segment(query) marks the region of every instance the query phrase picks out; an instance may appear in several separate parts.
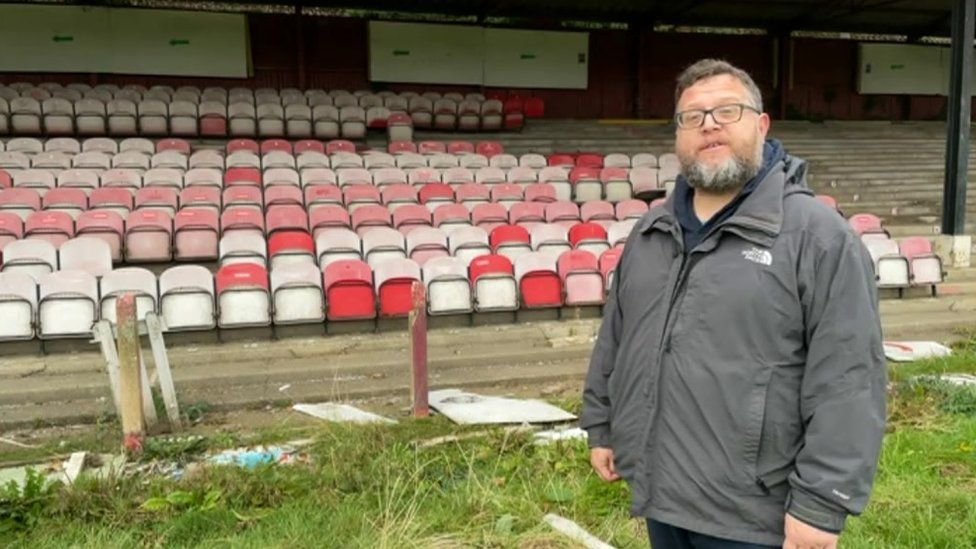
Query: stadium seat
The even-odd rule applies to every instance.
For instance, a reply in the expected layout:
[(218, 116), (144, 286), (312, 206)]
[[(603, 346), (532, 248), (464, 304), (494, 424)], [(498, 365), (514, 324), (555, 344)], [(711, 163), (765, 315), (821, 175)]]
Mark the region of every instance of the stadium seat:
[(514, 267), (516, 280), (518, 284), (522, 306), (526, 308), (544, 308), (559, 307), (563, 305), (562, 288), (557, 270), (557, 256), (553, 254), (544, 252), (532, 252), (521, 256), (516, 261)]
[(104, 275), (100, 280), (100, 317), (114, 324), (117, 320), (116, 313), (116, 301), (119, 296), (125, 293), (134, 293), (136, 302), (136, 315), (138, 320), (144, 320), (147, 313), (155, 313), (157, 309), (158, 297), (157, 278), (149, 269), (129, 267), (113, 270)]
[(380, 227), (392, 228), (392, 220), (389, 212), (386, 207), (376, 204), (368, 204), (357, 208), (351, 212), (352, 229), (362, 236), (368, 231), (373, 228)]
[(231, 208), (248, 208), (259, 212), (263, 212), (264, 206), (264, 198), (260, 188), (249, 186), (233, 186), (225, 189), (222, 194), (222, 201), (225, 210)]
[(614, 248), (623, 246), (637, 222), (637, 219), (632, 218), (624, 221), (619, 221), (611, 225), (607, 230), (608, 235), (607, 237), (609, 245)]
[(206, 150), (198, 150), (189, 156), (188, 165), (188, 169), (214, 169), (223, 170), (225, 166), (223, 154), (218, 151), (204, 149)]
[[(414, 150), (408, 152), (418, 152), (425, 155), (440, 153), (447, 153), (447, 145), (445, 142), (428, 140), (429, 141), (422, 141), (416, 144)], [(400, 151), (404, 153), (409, 151)]]
[[(621, 221), (629, 219), (640, 219), (648, 210), (648, 204), (642, 201), (634, 199), (618, 202), (614, 207), (616, 218)], [(584, 221), (587, 220), (584, 215)]]
[(546, 205), (539, 202), (519, 202), (512, 205), (509, 211), (508, 223), (519, 225), (530, 231), (532, 227), (539, 224), (546, 223), (545, 219)]
[(316, 258), (314, 241), (309, 233), (299, 230), (282, 230), (270, 235), (267, 245), (269, 259), (272, 271), (292, 268), (297, 265), (311, 264), (315, 265)]
[(629, 156), (619, 153), (611, 153), (604, 156), (603, 163), (604, 167), (609, 168), (620, 168), (629, 169), (631, 166), (631, 160)]
[(0, 253), (3, 249), (9, 243), (23, 238), (23, 222), (19, 216), (13, 213), (7, 212), (0, 212)]
[(478, 312), (511, 311), (517, 310), (519, 306), (518, 287), (515, 277), (512, 263), (506, 256), (486, 254), (471, 259), (469, 266), (469, 278), (473, 287), (474, 299), (474, 309)]
[(438, 228), (426, 227), (419, 227), (406, 234), (406, 247), (407, 257), (415, 262), (422, 267), (430, 260), (449, 256), (448, 236), (444, 231)]
[(573, 197), (575, 202), (582, 203), (593, 200), (599, 200), (603, 199), (603, 184), (600, 177), (600, 170), (596, 168), (584, 167), (575, 167), (570, 170), (569, 176), (570, 182), (573, 188)]
[(138, 114), (137, 103), (133, 101), (124, 99), (114, 99), (106, 104), (108, 134), (119, 136), (131, 136), (138, 134)]
[(312, 109), (308, 106), (304, 104), (291, 104), (284, 107), (285, 127), (285, 133), (291, 138), (307, 138), (313, 136), (312, 115)]
[(656, 156), (650, 153), (637, 153), (630, 159), (630, 167), (635, 168), (643, 167), (650, 168), (658, 168), (658, 160)]
[(75, 133), (74, 120), (74, 107), (71, 101), (63, 98), (53, 97), (43, 101), (41, 105), (43, 118), (44, 130), (47, 135), (71, 135)]
[(489, 99), (481, 104), (481, 129), (487, 131), (496, 131), (501, 129), (503, 124), (504, 106), (502, 102), (496, 99)]
[(379, 314), (384, 317), (397, 317), (406, 316), (412, 308), (412, 286), (413, 282), (422, 280), (420, 268), (416, 263), (408, 259), (398, 258), (391, 258), (379, 263), (373, 268), (378, 299), (379, 309)]
[(417, 96), (419, 97), (414, 97), (409, 100), (409, 113), (415, 128), (428, 129), (433, 127), (433, 103), (429, 98)]
[(161, 211), (153, 210), (135, 210), (130, 213), (126, 220), (126, 228), (124, 250), (126, 262), (166, 262), (172, 259), (172, 218)]
[(544, 116), (544, 101), (538, 97), (525, 98), (524, 105), (524, 116), (528, 118), (540, 118)]
[(463, 259), (466, 263), (470, 263), (475, 257), (491, 253), (491, 249), (489, 243), (488, 234), (485, 229), (476, 226), (474, 227), (460, 227), (452, 231), (448, 237), (449, 249), (451, 256), (457, 257)]
[(169, 133), (168, 121), (169, 115), (167, 104), (160, 100), (156, 99), (144, 99), (137, 105), (139, 122), (139, 133), (142, 135), (165, 135)]
[(341, 260), (350, 259), (363, 260), (362, 239), (354, 232), (346, 228), (330, 228), (321, 231), (315, 239), (316, 253), (319, 265), (324, 268), (330, 263)]
[(455, 229), (461, 227), (471, 227), (470, 212), (463, 204), (447, 203), (438, 205), (433, 212), (433, 226), (439, 228), (447, 234), (449, 234)]
[(854, 214), (849, 220), (850, 225), (854, 230), (863, 240), (876, 239), (886, 239), (891, 238), (889, 234), (882, 226), (882, 222), (877, 216), (868, 213)]
[(76, 219), (80, 213), (88, 209), (88, 197), (81, 188), (61, 187), (50, 190), (43, 196), (42, 201), (44, 210), (49, 211), (57, 211), (66, 213), (70, 215), (72, 219)]
[(112, 157), (111, 164), (111, 169), (122, 169), (133, 170), (140, 174), (147, 170), (151, 167), (151, 157), (146, 155), (139, 151), (122, 151)]
[(512, 205), (523, 201), (524, 197), (524, 192), (522, 186), (514, 183), (498, 183), (491, 185), (490, 191), (491, 201), (498, 204), (502, 205), (506, 210), (510, 209)]
[(259, 187), (262, 185), (262, 178), (260, 170), (255, 167), (245, 167), (229, 167), (224, 173), (223, 179), (225, 187), (239, 186), (239, 185)]
[[(352, 229), (352, 220), (347, 210), (342, 205), (328, 204), (322, 204), (318, 206), (310, 209), (309, 222), (313, 237), (317, 238), (322, 232), (339, 228)], [(370, 226), (368, 221), (376, 221), (368, 219), (366, 215), (360, 214), (358, 221), (367, 223), (364, 227), (364, 229)], [(388, 215), (384, 207), (383, 211)]]
[(568, 239), (568, 231), (564, 226), (556, 224), (541, 224), (530, 229), (530, 239), (533, 250), (537, 252), (544, 252), (549, 253), (555, 257), (566, 251), (570, 250), (571, 246)]
[(53, 189), (56, 185), (56, 179), (52, 172), (42, 169), (30, 169), (18, 172), (13, 175), (13, 184), (14, 188), (27, 189), (32, 189), (42, 197), (48, 190)]
[(180, 152), (171, 150), (160, 152), (152, 156), (150, 160), (150, 167), (153, 169), (169, 169), (178, 170), (181, 174), (189, 168), (187, 155)]
[(556, 192), (556, 196), (557, 200), (572, 200), (574, 188), (570, 181), (569, 174), (569, 170), (562, 166), (542, 167), (538, 173), (538, 182), (552, 185)]
[(95, 277), (85, 271), (58, 271), (38, 277), (39, 296), (38, 307), (38, 335), (41, 339), (62, 338), (90, 338), (92, 325), (98, 320), (98, 285)]
[(272, 150), (264, 153), (261, 160), (263, 169), (265, 170), (278, 168), (295, 169), (296, 167), (295, 160), (290, 152)]
[(486, 232), (489, 232), (496, 227), (500, 225), (507, 224), (509, 220), (508, 212), (503, 205), (496, 203), (479, 203), (474, 205), (471, 211), (471, 221), (474, 226), (482, 229)]
[(43, 129), (41, 104), (36, 99), (29, 97), (18, 97), (9, 101), (9, 122), (11, 133), (21, 135), (40, 135)]
[(219, 224), (218, 215), (214, 209), (199, 207), (183, 208), (177, 213), (174, 219), (174, 253), (176, 261), (201, 260), (213, 260), (218, 258)]
[(390, 112), (387, 122), (387, 130), (390, 141), (410, 141), (413, 137), (413, 122), (410, 116), (405, 112), (395, 112)]
[(70, 137), (54, 137), (56, 138), (51, 138), (44, 142), (44, 152), (56, 152), (74, 155), (81, 153), (81, 145), (79, 141)]
[(601, 169), (599, 176), (603, 188), (603, 192), (608, 202), (615, 203), (633, 198), (633, 192), (629, 177), (629, 171), (624, 168), (617, 168), (609, 167)]
[(446, 146), (446, 151), (449, 155), (458, 156), (462, 156), (471, 154), (475, 154), (475, 148), (474, 144), (468, 141), (453, 140), (448, 142)]
[(417, 204), (404, 204), (392, 211), (392, 219), (394, 228), (405, 235), (409, 234), (412, 230), (418, 227), (432, 227), (431, 211), (424, 206)]
[(301, 154), (310, 152), (325, 155), (325, 146), (321, 141), (313, 139), (304, 139), (296, 142), (293, 147), (294, 154), (299, 157)]
[(256, 108), (257, 130), (258, 135), (264, 137), (274, 137), (286, 135), (285, 130), (285, 115), (283, 107), (277, 103), (259, 103)]
[(623, 251), (623, 248), (610, 248), (601, 254), (599, 258), (599, 265), (600, 271), (604, 278), (606, 290), (609, 292), (613, 281), (613, 277)]
[(291, 265), (286, 268), (273, 268), (270, 277), (273, 302), (273, 319), (275, 324), (282, 325), (306, 323), (319, 323), (325, 320), (325, 306), (323, 290), (323, 275), (317, 266), (313, 263)]
[(367, 123), (365, 111), (360, 107), (356, 106), (340, 107), (339, 118), (341, 134), (344, 139), (363, 139), (366, 137)]
[(575, 306), (598, 305), (605, 303), (605, 289), (604, 278), (599, 268), (597, 256), (589, 251), (582, 249), (576, 249), (560, 255), (557, 261), (558, 274), (564, 289), (564, 301), (567, 306)]
[(324, 269), (324, 285), (326, 294), (327, 314), (328, 320), (334, 321), (370, 319), (375, 318), (377, 309), (373, 281), (373, 272), (367, 264), (358, 260), (349, 259), (330, 262)]
[(13, 152), (22, 153), (26, 155), (36, 155), (44, 151), (43, 142), (39, 139), (31, 137), (15, 137), (6, 142), (6, 150), (9, 152)]
[(124, 225), (123, 217), (117, 212), (109, 210), (88, 211), (81, 213), (76, 221), (76, 237), (89, 237), (101, 240), (109, 246), (111, 257), (114, 262), (120, 262), (123, 257)]
[(407, 257), (406, 242), (403, 234), (388, 227), (374, 227), (362, 234), (363, 257), (369, 266), (374, 270), (382, 263), (391, 259), (401, 259)]
[(419, 202), (424, 205), (432, 212), (442, 205), (455, 203), (455, 192), (450, 186), (444, 183), (428, 183), (419, 188)]
[[(8, 151), (6, 152), (0, 152), (0, 169), (9, 170), (24, 170), (30, 168), (30, 158), (24, 153), (16, 151)], [(8, 175), (11, 173), (17, 173), (15, 172), (9, 172)]]
[(221, 193), (219, 188), (211, 186), (189, 186), (180, 192), (179, 203), (181, 209), (198, 209), (202, 208), (207, 209), (217, 214), (221, 211), (222, 207)]
[[(413, 186), (403, 183), (392, 183), (381, 187), (381, 201), (395, 216), (395, 210), (401, 206), (408, 205), (418, 205), (418, 190)], [(373, 177), (379, 177), (378, 174)]]
[(568, 229), (581, 221), (581, 215), (579, 206), (575, 203), (569, 201), (561, 200), (545, 205), (545, 222), (560, 225), (568, 230)]
[(166, 187), (145, 187), (137, 191), (135, 197), (135, 206), (136, 210), (149, 210), (158, 211), (170, 217), (174, 216), (178, 208), (178, 194), (177, 189)]
[(610, 248), (607, 238), (607, 230), (603, 225), (591, 222), (582, 222), (571, 227), (568, 234), (570, 243), (573, 248), (588, 251), (598, 258), (605, 251)]
[(56, 248), (61, 246), (64, 242), (74, 237), (75, 228), (73, 219), (68, 213), (61, 211), (40, 211), (29, 214), (25, 221), (24, 232), (24, 238), (32, 240), (43, 240), (48, 242)]
[(257, 135), (257, 115), (253, 103), (232, 101), (228, 107), (228, 127), (230, 136), (252, 136)]
[(911, 282), (913, 286), (931, 286), (934, 296), (936, 289), (936, 285), (942, 282), (945, 275), (941, 258), (933, 252), (931, 243), (927, 238), (917, 236), (900, 239), (899, 246), (900, 253), (908, 260), (911, 274)]
[(305, 187), (304, 192), (304, 200), (310, 214), (318, 207), (324, 205), (337, 205), (341, 206), (344, 204), (342, 191), (336, 184), (313, 184)]
[(427, 291), (428, 312), (432, 315), (453, 314), (465, 314), (472, 312), (472, 298), (471, 285), (468, 278), (468, 267), (465, 261), (458, 258), (448, 257), (440, 257), (431, 259), (422, 265), (422, 272)]
[(658, 170), (654, 167), (633, 167), (628, 174), (633, 196), (644, 199), (661, 197), (665, 190), (659, 186), (658, 175)]
[(225, 160), (225, 167), (229, 170), (259, 170), (261, 167), (261, 159), (259, 155), (250, 151), (240, 150), (228, 154)]
[(489, 186), (477, 183), (466, 183), (455, 186), (455, 199), (458, 203), (466, 206), (469, 210), (473, 210), (476, 205), (481, 204), (486, 204), (490, 202), (490, 190)]
[(169, 120), (170, 134), (178, 136), (197, 136), (199, 133), (198, 121), (199, 117), (198, 109), (198, 105), (189, 101), (177, 100), (169, 104)]
[(0, 134), (8, 134), (10, 130), (10, 122), (9, 118), (10, 114), (9, 104), (6, 98), (0, 96)]
[(199, 125), (199, 134), (203, 137), (225, 137), (228, 133), (227, 107), (224, 102), (203, 100), (198, 107)]
[(524, 191), (524, 200), (527, 202), (537, 202), (545, 204), (554, 202), (557, 200), (555, 187), (547, 183), (533, 183), (526, 185)]
[(505, 256), (510, 260), (514, 262), (519, 256), (532, 251), (530, 243), (530, 236), (526, 227), (514, 224), (496, 226), (491, 232), (489, 236), (489, 240), (493, 254)]
[(341, 135), (340, 118), (340, 113), (337, 107), (330, 105), (319, 105), (314, 107), (312, 111), (313, 131), (316, 138), (323, 139), (335, 139)]
[(80, 169), (70, 169), (62, 171), (58, 174), (56, 184), (58, 188), (48, 193), (64, 190), (68, 190), (75, 196), (80, 196), (75, 193), (80, 192), (85, 196), (85, 203), (87, 203), (87, 195), (99, 186), (99, 178), (96, 170)]
[(112, 270), (113, 259), (110, 245), (102, 239), (86, 236), (70, 239), (61, 245), (59, 251), (59, 269), (64, 270), (78, 270), (87, 272), (96, 277), (101, 277)]
[(271, 324), (271, 299), (269, 291), (268, 274), (264, 266), (253, 263), (239, 263), (222, 266), (216, 273), (216, 289), (218, 308), (218, 326), (222, 328), (233, 328), (257, 326), (267, 326)]
[[(591, 222), (601, 224), (605, 229), (617, 221), (617, 217), (616, 210), (613, 204), (605, 201), (592, 201), (580, 205), (580, 217), (583, 222)], [(646, 204), (639, 201), (635, 201), (644, 206), (646, 212)]]
[(40, 210), (42, 206), (42, 200), (40, 195), (36, 190), (27, 188), (9, 188), (7, 189), (0, 189), (0, 212), (5, 212), (18, 215), (22, 220), (26, 220), (29, 215), (36, 211)]
[(204, 267), (196, 265), (170, 267), (159, 276), (159, 306), (166, 330), (170, 332), (194, 330), (209, 330), (216, 327), (214, 289), (213, 275)]
[(504, 128), (508, 130), (521, 130), (524, 124), (524, 120), (523, 103), (521, 99), (517, 98), (509, 98), (503, 103), (504, 121)]
[(472, 170), (489, 167), (489, 162), (487, 158), (480, 154), (463, 154), (458, 157), (458, 162), (460, 167)]
[(19, 240), (8, 243), (3, 250), (3, 263), (0, 267), (1, 272), (20, 272), (31, 276), (35, 279), (39, 279), (43, 275), (58, 270), (57, 248), (49, 242), (37, 240)]
[(218, 261), (220, 266), (224, 266), (239, 263), (255, 263), (267, 267), (267, 247), (263, 235), (250, 231), (233, 231), (221, 235), (218, 246)]
[(2, 272), (0, 276), (0, 315), (4, 320), (0, 325), (0, 341), (20, 340), (31, 339), (35, 334), (35, 315), (37, 308), (37, 285), (33, 277), (23, 273), (13, 272)]
[(266, 208), (272, 209), (278, 206), (295, 206), (304, 209), (303, 195), (302, 191), (298, 186), (284, 185), (279, 184), (266, 187), (264, 194)]
[(71, 166), (72, 155), (59, 151), (54, 152), (50, 151), (36, 154), (31, 160), (31, 165), (34, 170), (48, 170), (55, 174), (62, 170), (69, 169)]
[(885, 239), (871, 239), (863, 241), (874, 263), (877, 283), (879, 288), (894, 288), (900, 291), (909, 286), (911, 282), (911, 269), (909, 259), (902, 255), (897, 241)]

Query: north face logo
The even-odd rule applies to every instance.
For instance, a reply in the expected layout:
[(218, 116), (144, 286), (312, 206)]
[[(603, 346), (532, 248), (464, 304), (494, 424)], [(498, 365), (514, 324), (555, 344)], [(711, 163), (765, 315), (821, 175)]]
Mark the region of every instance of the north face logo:
[(772, 263), (772, 256), (769, 251), (753, 247), (749, 250), (745, 250), (741, 253), (745, 259), (761, 265), (770, 266)]

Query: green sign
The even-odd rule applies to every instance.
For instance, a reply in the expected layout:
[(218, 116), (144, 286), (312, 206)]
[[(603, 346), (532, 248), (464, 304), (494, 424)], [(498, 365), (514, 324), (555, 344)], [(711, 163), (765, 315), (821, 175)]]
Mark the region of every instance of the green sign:
[(892, 64), (891, 67), (892, 70), (903, 70), (905, 67), (905, 65), (903, 64)]
[(54, 36), (53, 36), (52, 40), (57, 43), (62, 42), (73, 42), (75, 37), (71, 36), (56, 35)]
[(393, 55), (396, 56), (406, 56), (410, 54), (410, 50), (400, 49), (397, 49), (393, 50)]
[(520, 59), (524, 60), (535, 59), (537, 55), (529, 53), (528, 53), (524, 53), (520, 55)]
[(170, 39), (169, 44), (169, 45), (173, 46), (184, 45), (189, 45), (190, 41), (186, 39)]

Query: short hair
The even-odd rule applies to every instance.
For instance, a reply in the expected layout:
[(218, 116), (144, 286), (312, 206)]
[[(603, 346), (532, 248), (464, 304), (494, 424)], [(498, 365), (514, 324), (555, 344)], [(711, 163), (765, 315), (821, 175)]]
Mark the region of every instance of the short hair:
[(717, 59), (702, 59), (689, 66), (678, 76), (675, 92), (675, 107), (676, 111), (680, 97), (685, 90), (704, 79), (722, 75), (730, 75), (738, 79), (745, 86), (751, 97), (754, 107), (761, 112), (763, 111), (762, 95), (758, 87), (748, 73), (726, 61)]

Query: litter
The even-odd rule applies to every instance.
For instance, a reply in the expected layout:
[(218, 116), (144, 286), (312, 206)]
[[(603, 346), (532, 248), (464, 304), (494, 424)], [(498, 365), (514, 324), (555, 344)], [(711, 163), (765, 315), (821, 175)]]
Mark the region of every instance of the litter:
[(963, 386), (967, 386), (969, 385), (976, 386), (976, 376), (968, 374), (941, 374), (936, 376), (929, 375), (917, 376), (916, 379), (921, 379), (945, 382), (952, 385)]
[(270, 464), (289, 465), (310, 461), (307, 454), (296, 452), (293, 448), (277, 446), (259, 446), (251, 449), (242, 448), (227, 450), (206, 459), (209, 463), (220, 465), (234, 465), (249, 469), (253, 469), (260, 465)]
[(317, 404), (295, 404), (292, 408), (296, 411), (310, 415), (323, 420), (337, 422), (368, 423), (382, 423), (391, 424), (396, 422), (390, 419), (360, 409), (350, 405), (325, 402)]
[(939, 343), (932, 341), (886, 341), (884, 344), (884, 352), (886, 357), (890, 360), (896, 362), (908, 362), (927, 358), (948, 356), (952, 354), (951, 349)]
[(600, 540), (569, 519), (549, 513), (543, 517), (543, 521), (550, 525), (554, 529), (580, 544), (587, 549), (614, 549), (614, 547)]
[(534, 434), (534, 443), (538, 445), (548, 444), (555, 441), (566, 440), (587, 440), (587, 432), (579, 427), (566, 428), (541, 431)]
[(509, 398), (479, 395), (454, 389), (446, 389), (430, 392), (429, 397), (430, 406), (456, 423), (463, 424), (487, 424), (562, 423), (575, 420), (576, 416), (548, 403), (538, 400)]

